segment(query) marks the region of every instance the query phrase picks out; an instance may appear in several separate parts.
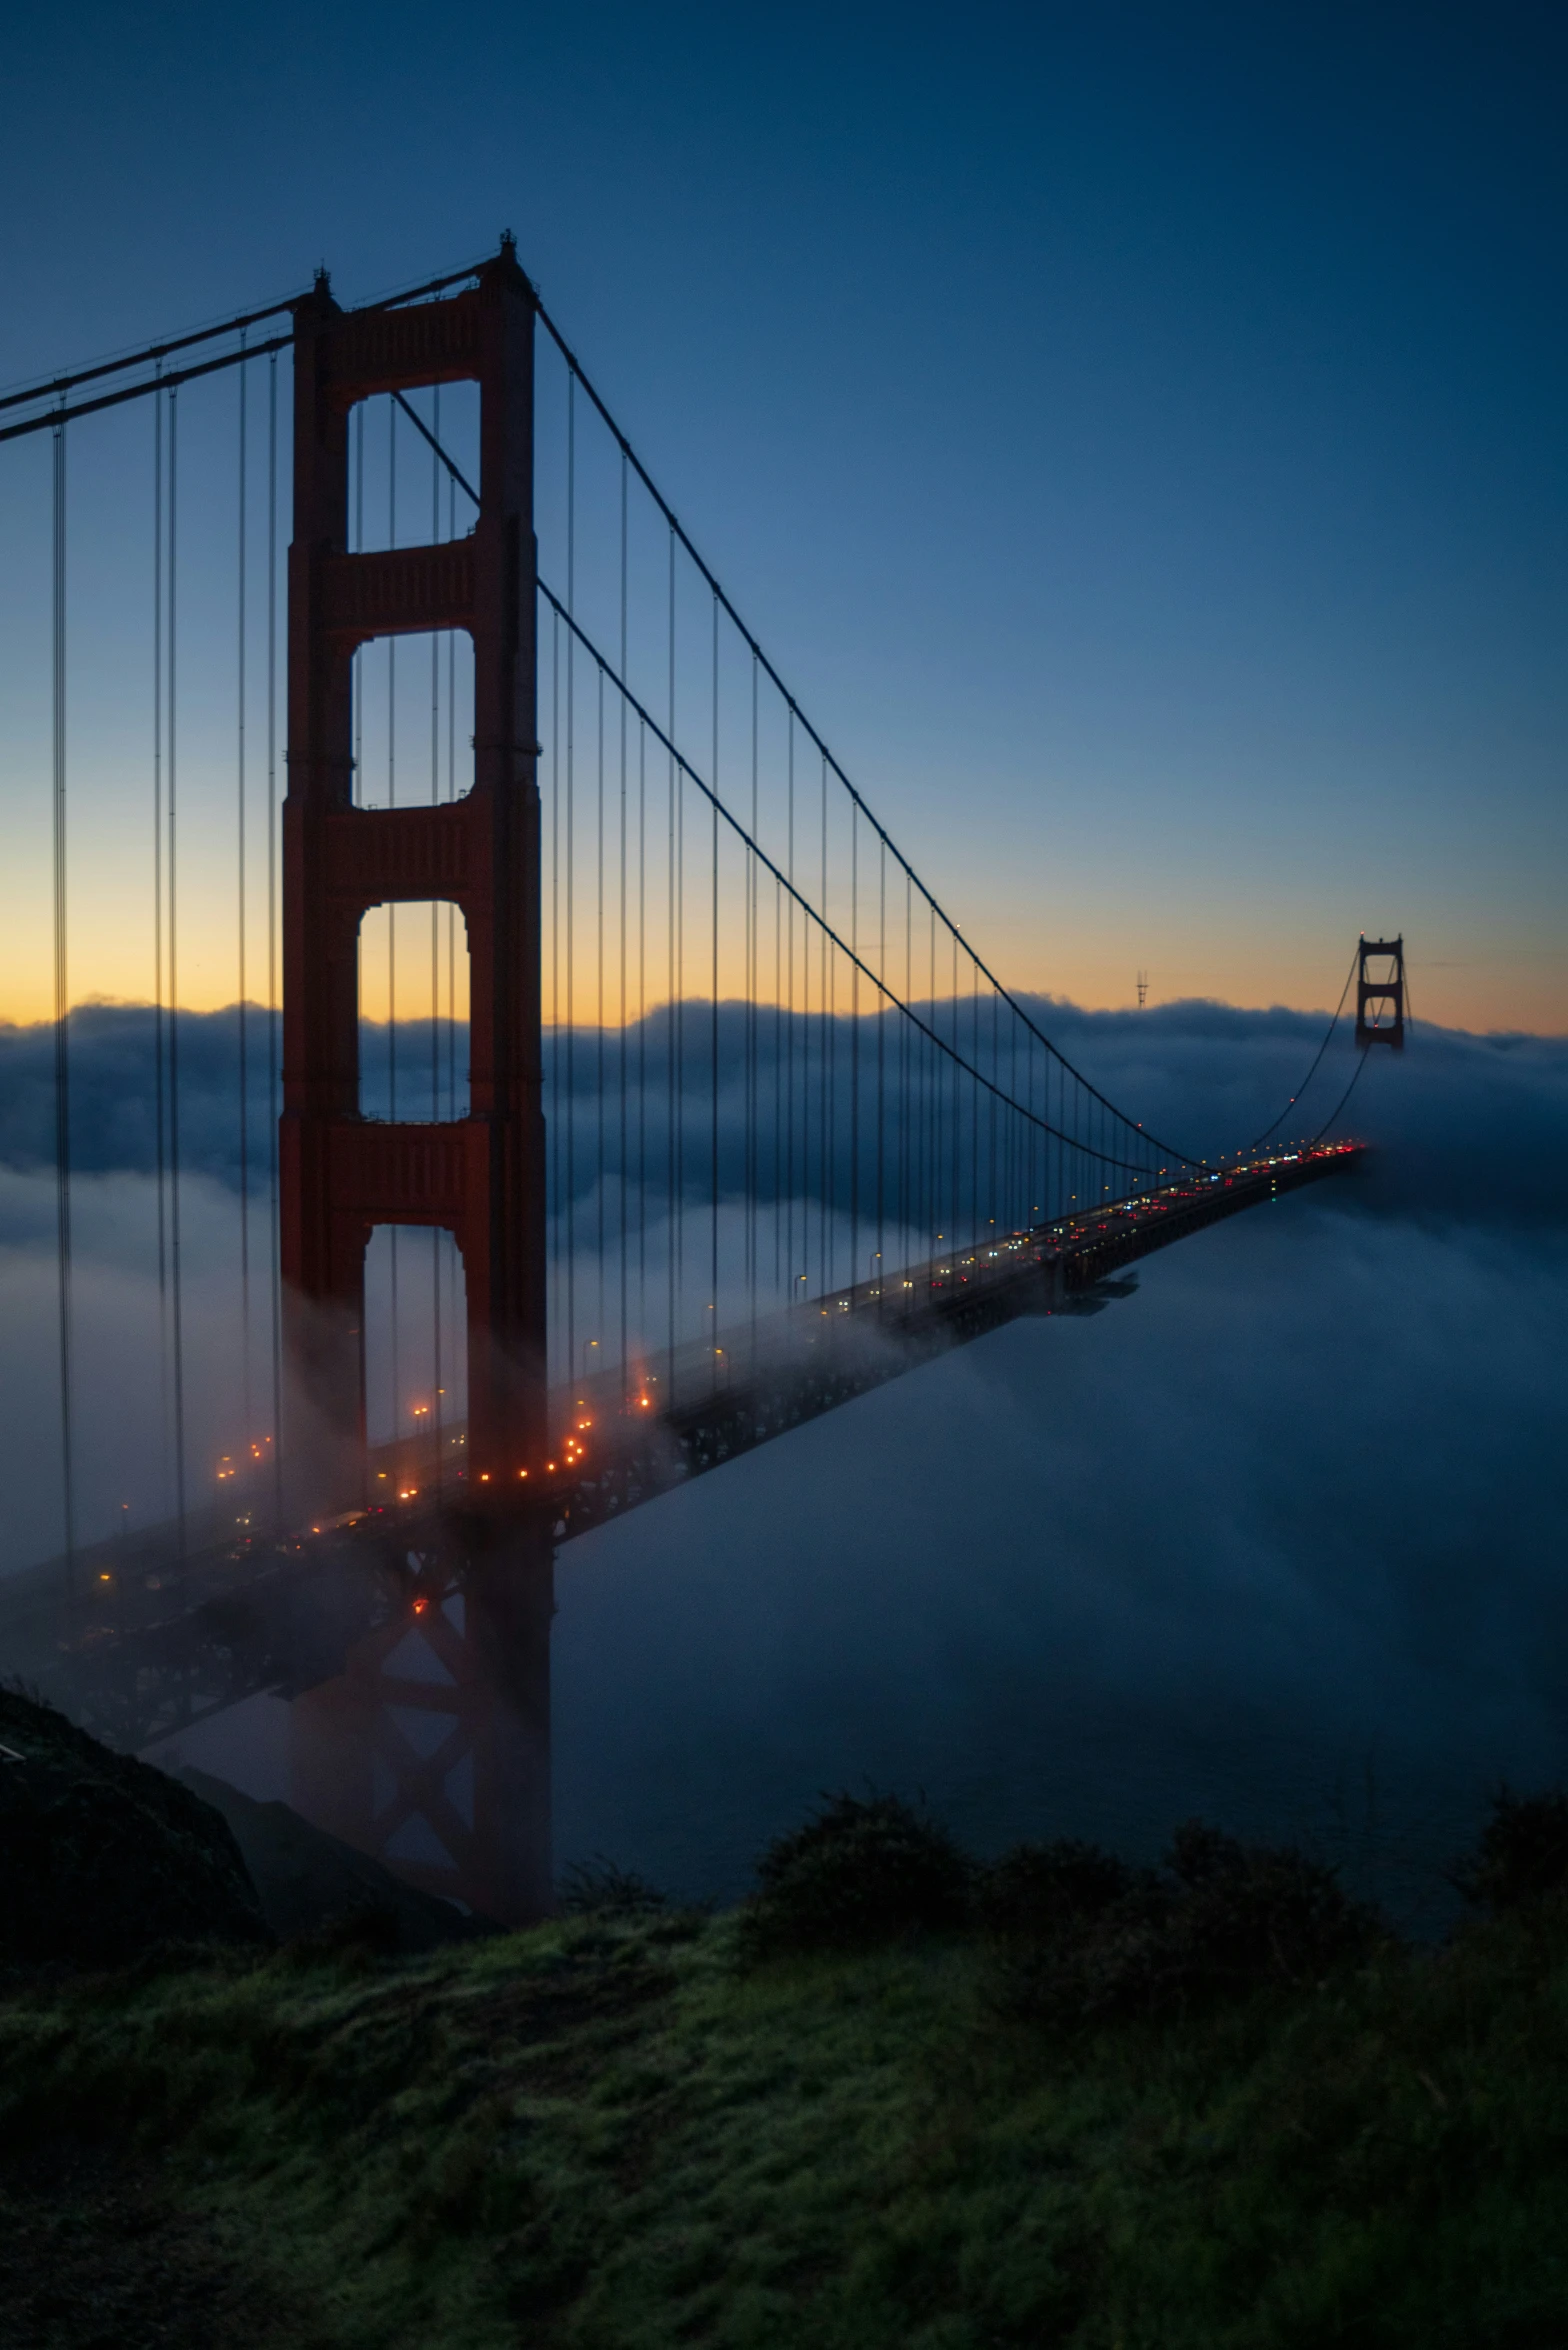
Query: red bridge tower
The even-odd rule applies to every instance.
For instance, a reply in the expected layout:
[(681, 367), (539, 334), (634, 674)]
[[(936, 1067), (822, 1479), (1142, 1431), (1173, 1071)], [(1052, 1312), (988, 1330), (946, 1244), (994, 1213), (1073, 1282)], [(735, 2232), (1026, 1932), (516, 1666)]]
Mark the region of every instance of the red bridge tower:
[[(423, 1883), (514, 1923), (550, 1908), (549, 1707), (550, 1538), (519, 1475), (544, 1460), (546, 1428), (545, 1203), (541, 1078), (539, 801), (536, 766), (536, 552), (533, 525), (533, 294), (508, 238), (472, 289), (441, 299), (340, 311), (323, 277), (294, 313), (294, 532), (289, 559), (288, 791), (283, 810), (284, 1102), (280, 1133), (281, 1241), (288, 1395), (285, 1473), (296, 1510), (340, 1509), (365, 1497), (364, 1273), (367, 1242), (377, 1223), (450, 1229), (462, 1254), (467, 1298), (468, 1431), (464, 1503), (424, 1553), (408, 1549), (412, 1528), (395, 1525), (386, 1548), (394, 1585), (415, 1578), (381, 1630), (349, 1651), (345, 1671), (294, 1698), (293, 1795), (308, 1816)], [(359, 1106), (358, 938), (368, 908), (403, 901), (450, 901), (463, 911), (470, 958), (470, 1115), (428, 1123), (368, 1121)], [(352, 673), (356, 648), (380, 636), (466, 629), (473, 640), (475, 737), (471, 789), (448, 804), (376, 811), (353, 804)], [(348, 552), (350, 411), (366, 398), (457, 380), (477, 380), (482, 408), (478, 523), (466, 539), (375, 553)], [(411, 1710), (440, 1731), (434, 1747), (406, 1736)], [(423, 1849), (406, 1839), (423, 1822)]]
[[(340, 311), (323, 278), (294, 314), (294, 535), (289, 558), (288, 788), (283, 820), (284, 1102), (280, 1141), (282, 1271), (294, 1415), (286, 1456), (296, 1497), (311, 1509), (362, 1498), (364, 1451), (363, 1305), (365, 1248), (376, 1224), (439, 1225), (455, 1234), (465, 1270), (468, 1328), (468, 1485), (501, 1493), (542, 1456), (545, 1432), (545, 1219), (539, 983), (539, 809), (536, 735), (532, 293), (508, 239), (472, 290), (441, 300)], [(470, 960), (470, 1115), (441, 1123), (367, 1121), (359, 1112), (357, 937), (364, 912), (380, 903), (451, 900), (465, 917)], [(356, 648), (377, 637), (460, 628), (471, 633), (474, 655), (474, 773), (467, 795), (445, 805), (376, 811), (353, 805), (352, 666)], [(469, 538), (378, 553), (347, 552), (349, 412), (365, 398), (461, 379), (478, 380), (481, 400), (480, 512)]]

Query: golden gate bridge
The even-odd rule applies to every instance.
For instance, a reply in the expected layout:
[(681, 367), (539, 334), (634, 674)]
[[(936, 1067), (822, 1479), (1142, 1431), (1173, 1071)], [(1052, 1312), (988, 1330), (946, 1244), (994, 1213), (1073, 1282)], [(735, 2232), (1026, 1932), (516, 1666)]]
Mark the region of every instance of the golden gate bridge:
[[(549, 1907), (548, 1639), (557, 1546), (1018, 1314), (1096, 1312), (1148, 1252), (1357, 1162), (1361, 1146), (1332, 1136), (1358, 1074), (1312, 1130), (1282, 1141), (1357, 982), (1357, 1042), (1404, 1042), (1403, 941), (1361, 940), (1320, 1052), (1283, 1111), (1239, 1150), (1204, 1157), (1150, 1132), (1068, 1060), (918, 875), (784, 683), (502, 239), (484, 264), (345, 310), (322, 273), (305, 294), (0, 397), (0, 439), (49, 451), (53, 1088), (62, 1550), (0, 1585), (4, 1658), (122, 1746), (141, 1749), (263, 1690), (292, 1698), (295, 1799), (319, 1823), (494, 1916), (524, 1919)], [(137, 622), (148, 725), (138, 787), (143, 793), (158, 1313), (145, 1342), (159, 1385), (161, 1503), (134, 1532), (81, 1523), (73, 1290), (70, 580), (105, 525), (73, 518), (67, 457), (94, 420), (127, 409), (144, 420), (112, 479), (148, 537)], [(180, 955), (214, 922), (233, 960), (243, 1428), (211, 1486), (193, 1457), (184, 1228), (190, 1179), (181, 1091), (192, 1018)], [(216, 605), (225, 603), (233, 732), (219, 753), (208, 716), (191, 751), (190, 648), (210, 671)], [(191, 829), (223, 809), (233, 893), (222, 906)], [(220, 529), (221, 435), (233, 435)]]

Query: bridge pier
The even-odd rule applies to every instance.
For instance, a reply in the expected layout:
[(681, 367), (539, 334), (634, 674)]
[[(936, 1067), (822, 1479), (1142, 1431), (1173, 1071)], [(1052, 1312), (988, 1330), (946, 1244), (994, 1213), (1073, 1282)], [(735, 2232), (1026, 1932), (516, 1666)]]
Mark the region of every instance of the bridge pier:
[(291, 1801), (303, 1816), (417, 1884), (507, 1925), (527, 1925), (553, 1906), (550, 1757), (550, 1635), (554, 1607), (553, 1547), (538, 1517), (505, 1526), (481, 1521), (466, 1531), (460, 1550), (441, 1557), (409, 1553), (406, 1598), (382, 1626), (353, 1645), (341, 1674), (294, 1697), (291, 1712)]

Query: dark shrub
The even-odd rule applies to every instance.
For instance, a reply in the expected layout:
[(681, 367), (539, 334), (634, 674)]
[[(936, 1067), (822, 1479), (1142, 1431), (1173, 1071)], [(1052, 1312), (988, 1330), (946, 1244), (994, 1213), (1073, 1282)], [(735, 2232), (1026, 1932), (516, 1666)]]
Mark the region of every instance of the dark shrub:
[(1296, 1983), (1318, 1980), (1335, 1965), (1365, 1955), (1380, 1934), (1376, 1913), (1347, 1896), (1334, 1871), (1292, 1847), (1251, 1846), (1195, 1821), (1175, 1831), (1168, 1864), (1179, 1890), (1170, 1915), (1186, 1945), (1189, 1970), (1195, 1984), (1247, 1987), (1271, 1978)]
[(564, 1916), (644, 1918), (662, 1913), (667, 1907), (667, 1895), (636, 1872), (626, 1870), (600, 1856), (589, 1863), (575, 1864), (564, 1872), (557, 1889), (557, 1907)]
[(757, 1867), (759, 1890), (742, 1914), (742, 1945), (750, 1957), (763, 1957), (784, 1951), (867, 1945), (913, 1930), (952, 1928), (968, 1915), (971, 1863), (941, 1824), (891, 1794), (862, 1799), (843, 1793), (828, 1799), (804, 1825), (769, 1844)]
[(1014, 1951), (1000, 1972), (1000, 1996), (1011, 2010), (1070, 2024), (1090, 2023), (1114, 2016), (1162, 2013), (1247, 1995), (1271, 1982), (1297, 1985), (1317, 1981), (1337, 1966), (1365, 1956), (1384, 1933), (1375, 1912), (1349, 1898), (1332, 1871), (1292, 1848), (1249, 1845), (1195, 1822), (1176, 1831), (1165, 1870), (1131, 1875), (1118, 1897), (1079, 1918), (1053, 1941)]
[(982, 1871), (976, 1886), (976, 1908), (983, 1926), (1003, 1937), (1055, 1938), (1100, 1915), (1131, 1890), (1135, 1874), (1126, 1863), (1086, 1841), (1064, 1838), (1045, 1843), (1020, 1843)]
[(1492, 1797), (1492, 1814), (1473, 1851), (1452, 1872), (1452, 1883), (1470, 1905), (1499, 1916), (1535, 1902), (1568, 1886), (1568, 1792), (1553, 1789), (1531, 1797), (1519, 1797), (1503, 1786)]

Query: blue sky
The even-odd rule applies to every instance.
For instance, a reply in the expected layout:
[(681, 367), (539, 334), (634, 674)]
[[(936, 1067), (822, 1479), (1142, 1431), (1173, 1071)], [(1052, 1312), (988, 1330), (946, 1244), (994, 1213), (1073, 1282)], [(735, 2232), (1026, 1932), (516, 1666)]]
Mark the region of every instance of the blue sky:
[[(1561, 904), (1565, 864), (1563, 110), (1568, 28), (1549, 8), (1142, 8), (507, 10), (39, 10), (10, 32), (0, 110), (0, 205), (10, 226), (0, 380), (97, 355), (300, 285), (319, 259), (354, 300), (484, 252), (503, 225), (683, 516), (851, 772), (1014, 984), (1115, 1005), (1146, 966), (1156, 998), (1211, 993), (1243, 1004), (1332, 1002), (1356, 931), (1404, 927), (1419, 1010), (1459, 1025), (1568, 1028)], [(29, 837), (27, 759), (7, 760), (15, 839)]]

